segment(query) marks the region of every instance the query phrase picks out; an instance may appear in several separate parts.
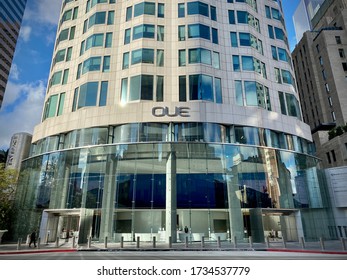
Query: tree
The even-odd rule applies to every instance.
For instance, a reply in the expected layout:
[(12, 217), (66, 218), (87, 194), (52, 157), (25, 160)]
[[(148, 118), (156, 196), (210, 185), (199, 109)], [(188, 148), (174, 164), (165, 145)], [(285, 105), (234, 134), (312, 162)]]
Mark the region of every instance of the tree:
[(13, 203), (16, 186), (17, 181), (18, 177), (18, 171), (13, 169), (5, 169), (3, 163), (0, 163), (0, 229), (9, 229), (11, 222), (13, 207)]
[(0, 150), (0, 163), (6, 163), (9, 150), (2, 150), (4, 149)]

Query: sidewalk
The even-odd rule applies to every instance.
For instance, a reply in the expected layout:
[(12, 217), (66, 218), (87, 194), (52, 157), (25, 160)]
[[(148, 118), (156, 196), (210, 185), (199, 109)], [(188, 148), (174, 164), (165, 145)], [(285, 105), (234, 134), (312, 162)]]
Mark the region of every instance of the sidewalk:
[(22, 254), (37, 253), (60, 252), (93, 251), (257, 251), (290, 252), (312, 253), (331, 254), (342, 254), (347, 256), (346, 244), (343, 244), (341, 240), (331, 241), (325, 241), (323, 245), (321, 242), (305, 242), (305, 244), (298, 242), (287, 242), (284, 244), (281, 240), (271, 241), (268, 243), (251, 243), (246, 242), (235, 244), (228, 241), (219, 242), (221, 243), (207, 241), (203, 242), (181, 243), (175, 243), (170, 246), (166, 243), (140, 242), (109, 243), (108, 244), (95, 242), (91, 242), (90, 245), (86, 244), (73, 246), (72, 241), (60, 240), (59, 244), (54, 243), (42, 244), (35, 248), (29, 248), (27, 244), (23, 244), (19, 246), (15, 243), (10, 243), (0, 244), (0, 254)]

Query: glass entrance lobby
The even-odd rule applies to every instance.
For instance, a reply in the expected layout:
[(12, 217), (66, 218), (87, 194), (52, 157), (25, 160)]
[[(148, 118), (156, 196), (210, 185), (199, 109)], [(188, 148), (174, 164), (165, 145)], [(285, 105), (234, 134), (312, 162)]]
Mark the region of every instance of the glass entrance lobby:
[(263, 242), (269, 232), (274, 231), (279, 238), (283, 236), (288, 240), (297, 240), (301, 236), (308, 240), (324, 236), (330, 239), (328, 227), (333, 223), (328, 210), (325, 187), (321, 181), (316, 158), (300, 153), (271, 148), (231, 144), (193, 143), (167, 143), (141, 143), (97, 146), (63, 150), (33, 157), (25, 162), (20, 182), (22, 186), (17, 194), (19, 211), (16, 227), (19, 236), (23, 235), (34, 225), (40, 228), (41, 239), (55, 229), (54, 237), (61, 232), (64, 223), (58, 218), (71, 211), (76, 218), (72, 229), (80, 244), (86, 243), (89, 237), (97, 241), (103, 241), (107, 237), (109, 241), (119, 242), (122, 236), (125, 241), (134, 241), (139, 235), (142, 241), (151, 240), (154, 235), (158, 241), (167, 242), (170, 236), (173, 242), (180, 242), (187, 233), (192, 241), (199, 241), (203, 235), (205, 239), (215, 240), (219, 237), (223, 240), (235, 238), (241, 241), (251, 236), (255, 242)]

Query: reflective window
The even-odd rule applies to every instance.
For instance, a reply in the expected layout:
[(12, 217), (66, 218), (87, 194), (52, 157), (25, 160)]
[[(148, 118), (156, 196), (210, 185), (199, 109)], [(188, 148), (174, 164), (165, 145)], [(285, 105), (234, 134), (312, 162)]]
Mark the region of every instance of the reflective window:
[(98, 82), (89, 82), (80, 86), (78, 102), (78, 109), (83, 107), (92, 106), (96, 106), (97, 102), (96, 104), (98, 93)]
[(99, 100), (99, 106), (106, 106), (107, 100), (108, 86), (108, 82), (106, 81), (102, 81), (101, 84)]
[(151, 75), (137, 75), (139, 76), (134, 76), (130, 78), (130, 84), (129, 101), (142, 100), (153, 100), (153, 76)]
[(236, 23), (235, 18), (235, 11), (233, 10), (228, 10), (229, 22), (229, 24), (234, 24)]
[(178, 17), (180, 18), (185, 17), (185, 3), (179, 3), (178, 6)]
[(129, 52), (127, 52), (123, 54), (123, 60), (122, 69), (128, 69), (129, 67)]
[(132, 6), (128, 7), (127, 6), (126, 13), (126, 21), (127, 21), (131, 20), (132, 16)]
[(156, 100), (157, 102), (161, 102), (164, 101), (164, 77), (162, 76), (157, 76), (156, 94)]
[(134, 7), (134, 17), (136, 17), (144, 14), (149, 15), (155, 15), (155, 3), (149, 2), (141, 2), (143, 3), (136, 4)]
[(129, 44), (131, 39), (131, 29), (126, 29), (125, 31), (124, 40), (124, 44)]
[(188, 25), (188, 38), (201, 38), (205, 39), (210, 40), (210, 27), (202, 24), (190, 24), (192, 25)]
[(157, 54), (156, 63), (157, 66), (162, 67), (164, 66), (164, 50), (157, 50)]
[(154, 50), (152, 49), (140, 49), (132, 51), (132, 55), (131, 60), (132, 65), (139, 63), (145, 63), (154, 64)]
[(55, 72), (52, 76), (50, 86), (53, 86), (61, 83), (62, 75), (62, 71), (59, 71)]
[(238, 47), (237, 33), (235, 32), (230, 32), (231, 44), (232, 47)]
[(112, 41), (113, 33), (111, 32), (107, 33), (106, 32), (105, 47), (105, 48), (109, 48), (112, 47)]
[(57, 116), (58, 116), (62, 115), (63, 111), (64, 104), (65, 98), (65, 93), (61, 93), (60, 95), (58, 107)]
[(199, 75), (190, 75), (189, 78), (189, 92), (190, 100), (203, 100), (214, 101), (213, 90), (213, 78), (210, 76), (201, 74)]
[(82, 74), (84, 74), (91, 71), (100, 71), (101, 67), (101, 57), (99, 56), (97, 57), (92, 57), (88, 59), (83, 62), (82, 70)]
[(157, 14), (158, 18), (164, 18), (164, 16), (165, 4), (163, 3), (158, 3), (158, 12)]
[(199, 14), (204, 16), (209, 17), (209, 12), (208, 5), (199, 1), (196, 1), (192, 2), (188, 2), (187, 5), (187, 10), (188, 15), (192, 15)]
[(142, 24), (144, 25), (135, 26), (133, 29), (133, 40), (139, 39), (142, 38), (155, 38), (155, 27), (154, 25), (146, 24)]
[(106, 12), (96, 12), (96, 13), (92, 15), (89, 19), (88, 25), (88, 29), (92, 27), (94, 25), (101, 24), (105, 24), (106, 22)]

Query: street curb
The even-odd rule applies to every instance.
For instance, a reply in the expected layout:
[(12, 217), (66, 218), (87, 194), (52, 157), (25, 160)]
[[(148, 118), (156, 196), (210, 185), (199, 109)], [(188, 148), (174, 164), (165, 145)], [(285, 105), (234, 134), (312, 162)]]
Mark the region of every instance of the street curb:
[(324, 254), (332, 254), (347, 255), (347, 250), (346, 252), (334, 251), (328, 251), (320, 250), (322, 251), (316, 250), (309, 250), (289, 249), (265, 249), (265, 251), (272, 252), (289, 252), (298, 253), (307, 253)]
[(23, 251), (19, 250), (15, 251), (6, 251), (0, 252), (0, 255), (6, 255), (23, 254), (31, 254), (36, 253), (34, 254), (41, 253), (46, 253), (63, 252), (76, 252), (79, 250), (75, 249), (46, 249), (42, 250), (38, 249), (39, 250), (27, 250)]

